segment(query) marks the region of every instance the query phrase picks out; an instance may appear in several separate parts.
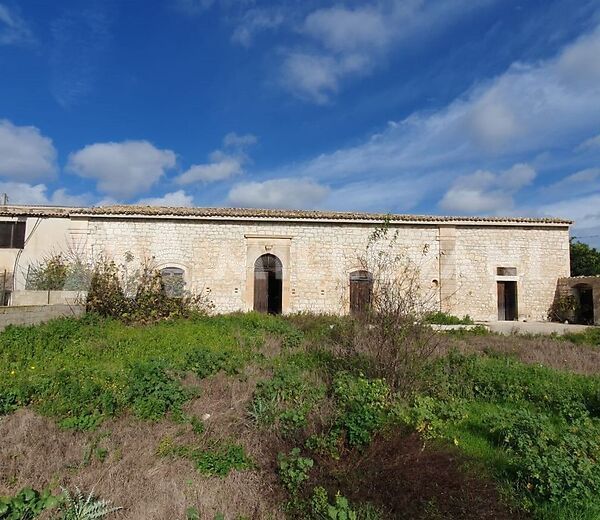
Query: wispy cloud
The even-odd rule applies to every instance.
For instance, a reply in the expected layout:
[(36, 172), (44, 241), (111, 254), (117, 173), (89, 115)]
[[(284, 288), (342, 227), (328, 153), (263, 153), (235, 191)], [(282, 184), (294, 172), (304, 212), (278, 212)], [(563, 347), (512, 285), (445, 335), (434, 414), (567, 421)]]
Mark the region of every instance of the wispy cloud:
[(536, 174), (535, 170), (526, 164), (517, 164), (509, 169), (498, 174), (488, 171), (479, 170), (472, 174), (458, 177), (439, 203), (440, 207), (445, 210), (467, 214), (495, 213), (500, 212), (509, 212), (514, 204), (514, 195), (524, 187), (531, 184), (535, 178)]
[(238, 184), (231, 189), (228, 196), (228, 201), (232, 206), (247, 207), (286, 208), (311, 208), (319, 206), (328, 194), (329, 189), (309, 179), (297, 179), (281, 178), (260, 182), (250, 182)]
[(157, 206), (180, 207), (189, 207), (193, 206), (193, 196), (189, 195), (183, 190), (176, 190), (178, 191), (166, 193), (165, 195), (158, 197), (153, 197), (140, 199), (136, 204), (144, 205)]
[(479, 2), (435, 0), (430, 2), (413, 1), (384, 0), (353, 7), (341, 5), (314, 10), (307, 15), (297, 31), (304, 38), (298, 45), (285, 51), (280, 73), (282, 85), (300, 98), (322, 104), (328, 102), (346, 80), (367, 75), (382, 64), (390, 50), (413, 45), (415, 41), (422, 45), (430, 38), (459, 19), (492, 3), (492, 0)]
[(252, 44), (255, 37), (262, 32), (271, 30), (275, 30), (281, 26), (285, 20), (285, 16), (283, 10), (279, 8), (274, 9), (254, 8), (245, 12), (240, 18), (232, 34), (232, 41), (243, 46), (248, 47)]
[(33, 43), (35, 40), (33, 33), (29, 26), (15, 9), (10, 9), (6, 4), (0, 3), (0, 45), (24, 45)]
[(188, 185), (200, 182), (208, 183), (225, 180), (243, 173), (245, 164), (249, 161), (249, 157), (246, 152), (248, 147), (252, 146), (257, 142), (257, 138), (252, 134), (239, 135), (233, 132), (226, 135), (223, 140), (223, 148), (212, 152), (209, 156), (209, 162), (202, 164), (196, 164), (192, 166), (176, 178), (176, 182), (181, 185)]
[(108, 49), (112, 38), (110, 29), (111, 23), (111, 18), (106, 8), (94, 7), (84, 9), (69, 9), (51, 23), (51, 32), (52, 38), (50, 54), (50, 61), (52, 69), (51, 88), (52, 93), (58, 103), (64, 107), (70, 107), (80, 102), (92, 92), (102, 66), (104, 55)]
[[(423, 113), (417, 112), (398, 122), (390, 122), (387, 127), (360, 144), (320, 155), (308, 161), (264, 173), (263, 178), (286, 177), (311, 178), (334, 186), (332, 194), (348, 185), (369, 180), (371, 193), (378, 190), (383, 198), (388, 198), (389, 182), (410, 182), (425, 177), (429, 181), (411, 201), (413, 206), (435, 197), (442, 199), (457, 177), (471, 174), (483, 167), (493, 172), (504, 171), (512, 165), (527, 160), (537, 170), (543, 183), (543, 156), (550, 151), (560, 158), (564, 167), (568, 169), (574, 149), (580, 143), (596, 136), (600, 123), (600, 31), (599, 28), (568, 45), (552, 59), (534, 63), (516, 63), (495, 78), (480, 83), (445, 107), (435, 111)], [(400, 196), (396, 209), (406, 208)], [(358, 190), (356, 202), (361, 202)]]

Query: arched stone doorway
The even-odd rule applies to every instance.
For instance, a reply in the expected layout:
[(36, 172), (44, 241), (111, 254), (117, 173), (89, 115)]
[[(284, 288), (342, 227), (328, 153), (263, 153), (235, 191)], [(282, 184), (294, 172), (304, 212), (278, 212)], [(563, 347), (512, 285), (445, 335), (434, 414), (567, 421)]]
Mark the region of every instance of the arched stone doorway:
[(574, 286), (574, 290), (578, 305), (576, 319), (578, 323), (590, 325), (594, 323), (594, 313), (593, 290), (592, 286), (587, 284), (582, 283)]
[(353, 315), (359, 315), (365, 313), (369, 308), (371, 304), (373, 285), (373, 278), (370, 272), (363, 270), (359, 270), (350, 273), (350, 313)]
[(257, 259), (254, 265), (254, 311), (272, 314), (281, 314), (282, 310), (282, 290), (283, 272), (281, 260), (272, 254), (264, 254)]

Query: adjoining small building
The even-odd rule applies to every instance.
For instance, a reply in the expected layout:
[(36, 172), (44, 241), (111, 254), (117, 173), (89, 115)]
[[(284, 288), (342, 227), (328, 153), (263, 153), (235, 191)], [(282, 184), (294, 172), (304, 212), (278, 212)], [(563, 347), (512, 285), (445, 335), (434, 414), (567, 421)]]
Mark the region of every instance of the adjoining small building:
[(588, 325), (600, 325), (600, 276), (580, 276), (576, 277), (568, 277), (559, 279), (557, 288), (556, 303), (559, 306), (563, 302), (564, 309), (563, 310), (565, 319), (573, 323)]
[(221, 208), (177, 208), (130, 206), (114, 206), (82, 208), (21, 206), (0, 206), (0, 277), (5, 272), (5, 293), (25, 290), (28, 268), (49, 255), (76, 248), (89, 259), (103, 255), (121, 263), (126, 258), (150, 258), (177, 287), (209, 293), (217, 312), (226, 312), (254, 310), (275, 313), (313, 312), (320, 313), (358, 312), (369, 301), (372, 275), (359, 260), (375, 230), (385, 224), (395, 234), (392, 255), (399, 255), (418, 266), (421, 285), (433, 295), (434, 308), (457, 315), (469, 315), (477, 320), (546, 320), (555, 295), (558, 279), (569, 276), (569, 220), (545, 218), (455, 217), (334, 212)]

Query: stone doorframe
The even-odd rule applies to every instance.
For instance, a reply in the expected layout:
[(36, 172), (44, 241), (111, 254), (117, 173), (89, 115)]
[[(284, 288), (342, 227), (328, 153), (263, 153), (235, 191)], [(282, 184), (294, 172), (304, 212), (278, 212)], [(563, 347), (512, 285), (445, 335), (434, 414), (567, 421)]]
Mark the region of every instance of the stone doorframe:
[(246, 244), (246, 280), (245, 303), (246, 310), (251, 311), (254, 307), (254, 268), (256, 260), (261, 256), (265, 254), (270, 254), (274, 255), (281, 261), (282, 267), (282, 314), (290, 313), (290, 275), (291, 257), (290, 252), (292, 236), (276, 236), (252, 234), (245, 234)]

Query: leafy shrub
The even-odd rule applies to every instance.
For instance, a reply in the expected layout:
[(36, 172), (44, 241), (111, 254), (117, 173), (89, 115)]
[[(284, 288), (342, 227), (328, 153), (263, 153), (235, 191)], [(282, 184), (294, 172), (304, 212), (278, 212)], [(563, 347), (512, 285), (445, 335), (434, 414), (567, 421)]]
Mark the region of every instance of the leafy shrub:
[(43, 511), (57, 507), (60, 503), (60, 497), (52, 495), (50, 491), (46, 490), (39, 492), (30, 488), (24, 488), (14, 496), (0, 497), (0, 520), (30, 520), (38, 517)]
[(556, 297), (548, 311), (548, 318), (552, 321), (563, 322), (568, 321), (572, 321), (577, 314), (578, 314), (579, 304), (578, 300), (572, 295)]
[(439, 311), (435, 311), (427, 314), (424, 318), (425, 322), (432, 324), (445, 325), (470, 325), (474, 324), (473, 319), (468, 315), (466, 315), (462, 318)]
[(69, 274), (69, 265), (65, 258), (60, 254), (54, 254), (40, 262), (39, 264), (30, 266), (27, 274), (26, 287), (27, 290), (62, 290)]
[(310, 372), (294, 363), (292, 359), (286, 358), (286, 361), (276, 368), (274, 375), (271, 379), (259, 382), (250, 406), (250, 414), (257, 423), (267, 426), (274, 425), (281, 428), (283, 434), (290, 434), (306, 425), (306, 418), (315, 405), (326, 394), (324, 385), (316, 382), (310, 376)]
[(290, 494), (297, 495), (301, 486), (309, 477), (309, 473), (315, 462), (310, 458), (302, 457), (299, 448), (293, 448), (287, 455), (283, 453), (279, 453), (277, 458), (279, 475), (284, 486)]
[(361, 375), (355, 376), (348, 373), (339, 373), (333, 383), (333, 391), (340, 408), (340, 414), (336, 422), (337, 427), (345, 429), (350, 446), (363, 447), (369, 443), (374, 432), (382, 428), (387, 421), (390, 403), (390, 390), (385, 381), (381, 379), (368, 379)]
[(453, 400), (443, 401), (427, 396), (416, 396), (411, 406), (407, 409), (399, 408), (399, 414), (403, 421), (415, 428), (424, 438), (429, 439), (441, 438), (445, 436), (447, 425), (450, 423), (454, 424), (464, 419), (466, 415), (464, 403)]
[(110, 317), (122, 320), (126, 322), (147, 323), (168, 319), (191, 316), (195, 313), (206, 313), (213, 307), (206, 294), (199, 294), (183, 293), (173, 297), (165, 288), (165, 283), (161, 273), (146, 263), (138, 270), (124, 280), (125, 276), (114, 261), (103, 259), (96, 264), (92, 275), (86, 303), (87, 311), (95, 313), (105, 317)]
[(351, 508), (347, 499), (338, 492), (335, 496), (333, 505), (329, 501), (329, 497), (327, 491), (321, 487), (317, 487), (313, 490), (313, 494), (310, 501), (311, 511), (314, 517), (331, 520), (358, 520), (357, 513)]
[(241, 371), (248, 357), (249, 356), (241, 351), (232, 349), (219, 349), (219, 350), (201, 347), (193, 350), (188, 353), (184, 364), (185, 368), (193, 372), (200, 378), (204, 378), (217, 373), (222, 370), (230, 375), (237, 374)]
[(37, 379), (33, 389), (37, 402), (37, 408), (41, 413), (59, 418), (61, 426), (68, 428), (89, 429), (99, 424), (103, 417), (114, 415), (120, 407), (118, 397), (115, 393), (112, 378), (107, 374), (100, 374), (86, 367), (81, 367), (77, 369), (66, 369), (57, 371), (51, 376), (42, 376)]
[(131, 367), (128, 378), (127, 399), (137, 416), (144, 419), (159, 420), (169, 411), (179, 411), (182, 404), (187, 400), (187, 395), (180, 383), (167, 370), (167, 365), (163, 362), (156, 360), (135, 362)]
[(578, 501), (585, 502), (595, 497), (600, 491), (600, 428), (587, 417), (582, 418), (573, 423), (555, 422), (547, 414), (531, 412), (525, 409), (496, 414), (489, 419), (489, 426), (492, 437), (497, 444), (514, 456), (513, 469), (517, 489), (538, 502)]
[(225, 477), (233, 470), (241, 471), (247, 469), (251, 469), (253, 466), (251, 459), (247, 456), (243, 447), (237, 444), (230, 442), (216, 442), (208, 448), (196, 447), (175, 444), (170, 437), (162, 440), (156, 452), (162, 456), (176, 456), (190, 460), (194, 462), (198, 471), (207, 476), (214, 476)]

